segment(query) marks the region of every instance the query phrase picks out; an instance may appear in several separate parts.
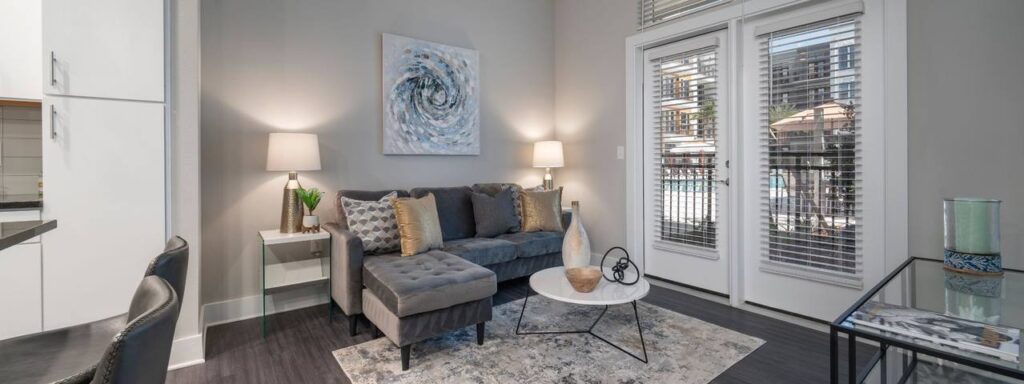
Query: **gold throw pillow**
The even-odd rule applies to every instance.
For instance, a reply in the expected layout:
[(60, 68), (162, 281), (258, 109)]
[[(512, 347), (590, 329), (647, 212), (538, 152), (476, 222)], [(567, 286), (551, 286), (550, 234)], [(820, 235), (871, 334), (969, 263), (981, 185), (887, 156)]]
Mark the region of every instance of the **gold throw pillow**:
[(442, 248), (442, 234), (435, 199), (433, 193), (426, 196), (418, 199), (412, 198), (397, 198), (392, 200), (400, 236), (401, 256), (411, 256), (434, 249)]
[(561, 216), (561, 188), (555, 190), (538, 192), (524, 191), (521, 195), (522, 202), (523, 232), (532, 232), (543, 231), (562, 232), (563, 228)]

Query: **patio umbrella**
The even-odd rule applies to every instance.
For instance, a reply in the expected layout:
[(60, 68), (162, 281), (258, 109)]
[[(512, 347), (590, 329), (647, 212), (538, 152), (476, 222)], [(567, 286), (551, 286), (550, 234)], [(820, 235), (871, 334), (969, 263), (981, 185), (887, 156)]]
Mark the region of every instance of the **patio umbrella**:
[(842, 128), (846, 125), (851, 122), (851, 115), (847, 114), (853, 112), (849, 105), (834, 102), (830, 102), (816, 107), (803, 110), (769, 125), (775, 133), (788, 132), (812, 132), (816, 129), (816, 125), (820, 123), (823, 130), (830, 130)]

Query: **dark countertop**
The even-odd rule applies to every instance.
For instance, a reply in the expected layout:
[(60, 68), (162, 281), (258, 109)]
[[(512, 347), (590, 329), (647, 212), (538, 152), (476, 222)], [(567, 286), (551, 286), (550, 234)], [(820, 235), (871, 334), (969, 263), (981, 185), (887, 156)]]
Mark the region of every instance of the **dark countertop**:
[(21, 243), (27, 240), (57, 228), (57, 220), (33, 220), (31, 221), (21, 221), (0, 223), (0, 250), (2, 250)]
[(14, 194), (12, 195), (0, 195), (0, 210), (11, 209), (22, 209), (41, 208), (43, 202), (42, 197), (37, 194)]

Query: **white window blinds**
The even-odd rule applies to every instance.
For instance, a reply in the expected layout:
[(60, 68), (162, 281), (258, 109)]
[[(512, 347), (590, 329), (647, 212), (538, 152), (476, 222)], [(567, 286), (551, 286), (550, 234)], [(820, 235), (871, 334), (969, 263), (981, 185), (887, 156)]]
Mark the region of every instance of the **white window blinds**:
[(716, 230), (718, 206), (718, 192), (716, 184), (717, 126), (717, 46), (709, 46), (701, 49), (655, 58), (648, 64), (652, 66), (653, 84), (651, 92), (654, 121), (652, 125), (653, 160), (654, 204), (654, 229), (659, 241), (715, 250), (717, 243)]
[(860, 280), (862, 272), (861, 230), (862, 216), (862, 195), (860, 105), (860, 33), (858, 17), (853, 15), (760, 35), (760, 50), (762, 117), (760, 164), (761, 214), (763, 269), (805, 272), (797, 274), (819, 278), (830, 276), (845, 279)]
[(664, 22), (668, 21), (718, 5), (728, 2), (732, 0), (638, 0), (638, 29), (643, 29)]

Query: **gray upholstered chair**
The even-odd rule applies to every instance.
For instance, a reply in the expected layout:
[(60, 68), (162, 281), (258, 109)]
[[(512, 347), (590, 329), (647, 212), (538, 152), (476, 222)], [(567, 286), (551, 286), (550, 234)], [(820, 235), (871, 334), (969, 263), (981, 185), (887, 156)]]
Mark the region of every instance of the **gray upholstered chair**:
[(132, 300), (128, 314), (129, 320), (123, 329), (114, 336), (99, 362), (94, 369), (83, 372), (58, 382), (63, 384), (74, 383), (122, 383), (157, 384), (165, 381), (176, 322), (180, 307), (178, 299), (171, 285), (165, 280), (157, 276), (148, 276), (142, 280)]
[(152, 260), (146, 270), (145, 276), (157, 276), (161, 277), (171, 285), (179, 299), (179, 306), (184, 294), (184, 288), (186, 283), (189, 254), (189, 246), (187, 242), (179, 236), (175, 236), (166, 243), (164, 251)]
[[(123, 314), (93, 322), (0, 341), (0, 383), (27, 383), (48, 382), (56, 380), (81, 380), (84, 374), (91, 378), (91, 373), (109, 345), (113, 337), (126, 327), (131, 317), (127, 314)], [(145, 276), (157, 276), (167, 281), (178, 298), (182, 297), (187, 273), (188, 255), (188, 243), (179, 237), (173, 237), (166, 245), (164, 251), (153, 259), (145, 271)]]

